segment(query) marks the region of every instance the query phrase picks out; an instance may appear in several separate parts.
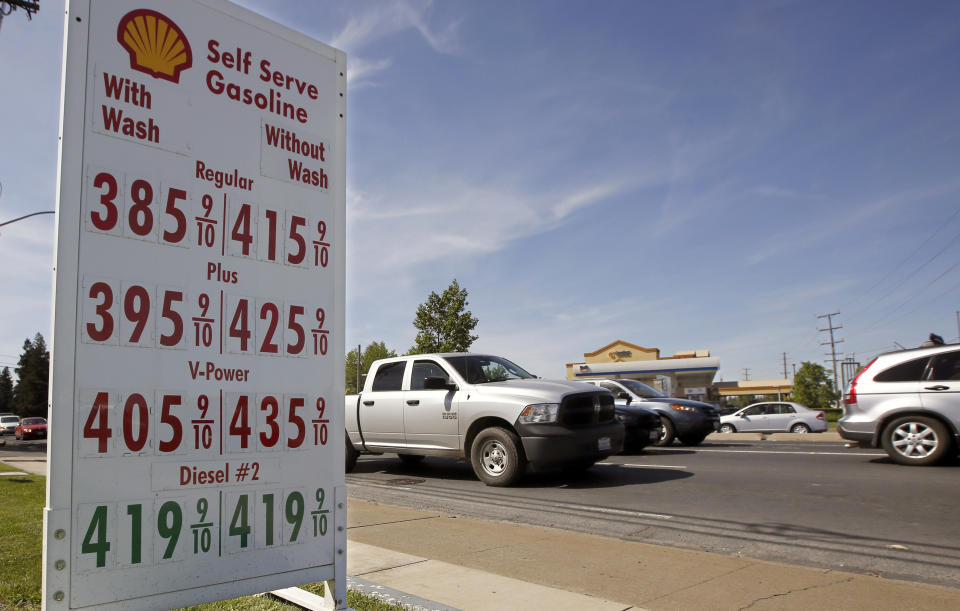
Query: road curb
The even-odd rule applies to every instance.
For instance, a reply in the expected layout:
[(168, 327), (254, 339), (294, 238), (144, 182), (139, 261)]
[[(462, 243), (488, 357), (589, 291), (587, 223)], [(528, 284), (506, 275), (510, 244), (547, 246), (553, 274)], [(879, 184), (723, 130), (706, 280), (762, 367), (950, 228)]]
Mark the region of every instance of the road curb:
[(761, 441), (784, 442), (835, 442), (842, 443), (846, 441), (835, 431), (828, 431), (821, 433), (753, 433), (749, 432), (745, 433), (713, 433), (707, 436), (706, 441)]

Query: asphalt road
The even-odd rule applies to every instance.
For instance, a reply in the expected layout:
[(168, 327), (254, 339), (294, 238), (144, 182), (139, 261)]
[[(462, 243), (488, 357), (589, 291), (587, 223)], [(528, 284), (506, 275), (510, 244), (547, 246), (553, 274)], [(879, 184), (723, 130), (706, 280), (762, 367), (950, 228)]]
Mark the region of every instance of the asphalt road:
[(542, 473), (528, 475), (520, 486), (504, 489), (482, 486), (466, 462), (431, 458), (413, 467), (402, 465), (394, 455), (361, 458), (355, 471), (347, 476), (350, 497), (483, 518), (546, 526), (665, 545), (960, 587), (960, 524), (955, 515), (960, 505), (960, 462), (927, 469), (895, 465), (879, 450), (846, 449), (841, 443), (708, 442), (697, 448), (651, 448), (640, 454), (614, 457), (581, 474)]
[[(393, 455), (361, 457), (355, 470), (346, 476), (350, 497), (485, 519), (532, 524), (656, 544), (870, 574), (960, 588), (960, 520), (955, 519), (960, 503), (960, 461), (929, 469), (895, 465), (879, 450), (847, 449), (839, 442), (707, 442), (698, 447), (650, 448), (640, 454), (615, 456), (580, 474), (530, 473), (518, 487), (502, 489), (483, 486), (465, 461), (429, 458), (414, 467), (404, 465)], [(6, 436), (0, 459), (19, 462), (24, 468), (45, 466), (45, 441), (18, 442)]]

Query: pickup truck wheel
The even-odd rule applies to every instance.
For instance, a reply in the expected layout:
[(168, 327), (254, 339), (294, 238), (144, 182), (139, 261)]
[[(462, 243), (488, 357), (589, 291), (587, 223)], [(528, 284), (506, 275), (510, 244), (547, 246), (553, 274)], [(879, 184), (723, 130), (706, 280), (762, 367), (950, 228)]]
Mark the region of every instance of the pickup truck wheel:
[(481, 431), (475, 438), (471, 448), (471, 463), (475, 473), (482, 482), (490, 486), (508, 486), (515, 482), (521, 475), (526, 464), (526, 460), (522, 452), (519, 440), (515, 434), (508, 430), (498, 427), (493, 427)]
[(359, 454), (350, 441), (348, 436), (345, 432), (345, 472), (349, 473), (355, 468)]
[(661, 428), (659, 440), (654, 444), (657, 446), (668, 446), (672, 444), (675, 438), (675, 428), (672, 422), (667, 417), (661, 417)]
[(883, 448), (892, 460), (902, 465), (931, 465), (940, 461), (948, 453), (951, 444), (947, 429), (940, 421), (925, 416), (905, 416), (892, 421), (885, 429), (882, 439)]
[(426, 457), (422, 455), (402, 454), (397, 454), (402, 463), (409, 465), (417, 464)]

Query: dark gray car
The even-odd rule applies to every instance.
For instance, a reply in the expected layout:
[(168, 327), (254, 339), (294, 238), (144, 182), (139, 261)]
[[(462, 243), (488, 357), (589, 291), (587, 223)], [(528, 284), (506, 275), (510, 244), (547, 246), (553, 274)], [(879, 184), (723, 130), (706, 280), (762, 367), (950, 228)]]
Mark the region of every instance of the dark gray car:
[(882, 447), (894, 462), (906, 465), (925, 465), (934, 464), (957, 452), (960, 427), (960, 345), (953, 344), (899, 351), (882, 354), (868, 364), (849, 384), (843, 400), (844, 414), (838, 425), (838, 431), (843, 438), (857, 442), (864, 447)]
[(628, 405), (638, 405), (654, 411), (660, 416), (661, 426), (659, 438), (655, 445), (664, 446), (672, 444), (676, 438), (685, 445), (699, 445), (707, 435), (720, 429), (720, 420), (717, 409), (712, 405), (698, 401), (669, 397), (641, 382), (629, 379), (589, 379), (584, 381), (605, 388), (614, 394), (617, 406)]

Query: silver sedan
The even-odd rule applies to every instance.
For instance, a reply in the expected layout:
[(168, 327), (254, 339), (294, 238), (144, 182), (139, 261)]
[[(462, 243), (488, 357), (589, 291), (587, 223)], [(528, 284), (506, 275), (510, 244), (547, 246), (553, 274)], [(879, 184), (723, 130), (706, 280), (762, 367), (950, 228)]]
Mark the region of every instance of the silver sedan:
[(796, 433), (825, 432), (828, 428), (828, 424), (823, 412), (812, 410), (798, 403), (790, 402), (765, 402), (750, 405), (732, 414), (721, 417), (721, 423), (719, 431), (723, 433), (744, 432), (787, 432)]

